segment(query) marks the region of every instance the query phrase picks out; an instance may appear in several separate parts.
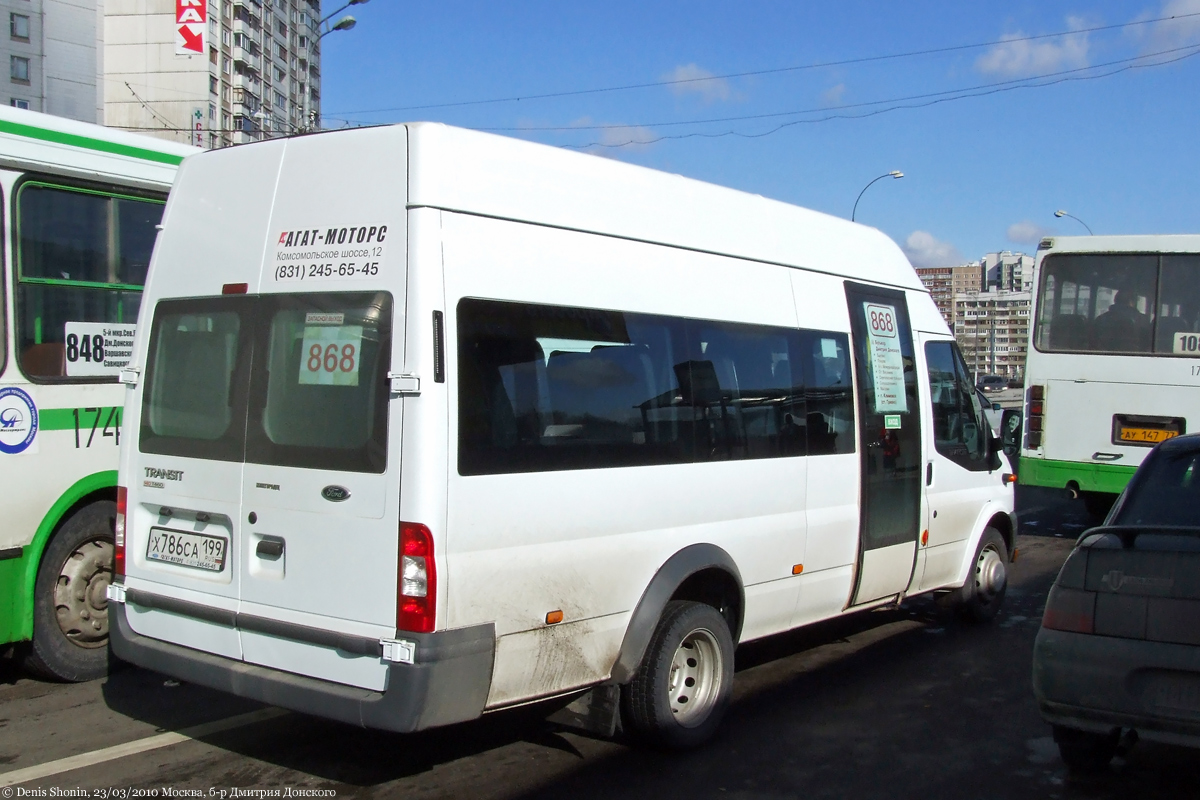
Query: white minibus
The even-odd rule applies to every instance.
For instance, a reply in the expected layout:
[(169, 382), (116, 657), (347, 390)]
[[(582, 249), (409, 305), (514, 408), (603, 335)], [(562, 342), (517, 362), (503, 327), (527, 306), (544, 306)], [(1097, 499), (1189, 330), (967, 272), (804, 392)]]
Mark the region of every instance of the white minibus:
[(1106, 510), (1152, 447), (1164, 440), (1199, 428), (1200, 410), (1200, 235), (1124, 235), (1045, 238), (1039, 245), (1034, 274), (1036, 289), (1027, 361), (1024, 436), (1020, 438), (1019, 479), (1023, 485), (1064, 488), (1081, 495), (1094, 514)]
[(2, 199), (3, 311), (0, 317), (0, 478), (4, 490), (4, 523), (0, 528), (0, 646), (16, 642), (23, 664), (41, 676), (59, 680), (87, 680), (103, 675), (109, 666), (106, 588), (111, 578), (118, 459), (124, 389), (116, 379), (130, 358), (143, 284), (168, 191), (180, 161), (198, 148), (21, 109), (0, 106), (0, 195)]
[(184, 161), (154, 255), (127, 388), (117, 532), (117, 581), (110, 589), (114, 653), (127, 661), (242, 696), (367, 727), (412, 732), (543, 698), (568, 697), (600, 731), (616, 725), (656, 747), (687, 748), (710, 737), (730, 699), (735, 644), (921, 593), (956, 593), (970, 617), (990, 619), (1002, 601), (1014, 534), (1012, 481), (946, 325), (900, 249), (879, 231), (763, 198), (611, 160), (423, 122), (282, 139), (202, 154)]

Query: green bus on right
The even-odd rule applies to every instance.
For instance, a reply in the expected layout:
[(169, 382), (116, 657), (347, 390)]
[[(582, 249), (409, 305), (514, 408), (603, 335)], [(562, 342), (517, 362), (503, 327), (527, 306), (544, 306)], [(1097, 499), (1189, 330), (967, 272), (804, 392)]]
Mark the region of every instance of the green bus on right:
[(1024, 485), (1063, 488), (1082, 497), (1095, 515), (1106, 511), (1154, 444), (1200, 428), (1200, 234), (1049, 237), (1040, 242), (1034, 268), (1033, 320), (1026, 366), (1022, 429), (1019, 433), (1019, 482)]

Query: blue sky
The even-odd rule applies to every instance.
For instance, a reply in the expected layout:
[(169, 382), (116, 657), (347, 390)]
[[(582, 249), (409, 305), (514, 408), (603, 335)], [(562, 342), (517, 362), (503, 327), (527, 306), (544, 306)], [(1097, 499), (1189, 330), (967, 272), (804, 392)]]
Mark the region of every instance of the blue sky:
[[(889, 234), (919, 267), (961, 263), (1001, 249), (1032, 253), (1043, 234), (1085, 234), (1082, 224), (1052, 214), (1064, 208), (1099, 233), (1200, 233), (1200, 0), (967, 3), (926, 0), (811, 2), (610, 1), (602, 3), (374, 0), (351, 8), (358, 27), (323, 38), (322, 98), (325, 127), (430, 119), (578, 149), (740, 189), (848, 218), (860, 189), (878, 175), (902, 169), (904, 179), (878, 181), (861, 197), (856, 218)], [(892, 58), (879, 58), (932, 49), (940, 52)], [(341, 5), (325, 0), (325, 14)]]

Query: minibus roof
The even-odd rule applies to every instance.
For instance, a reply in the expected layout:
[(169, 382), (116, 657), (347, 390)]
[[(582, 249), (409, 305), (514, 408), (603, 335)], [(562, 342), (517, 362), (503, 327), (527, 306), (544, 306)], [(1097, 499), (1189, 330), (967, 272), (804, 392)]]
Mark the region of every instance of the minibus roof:
[(433, 123), (409, 123), (409, 206), (435, 208), (591, 232), (823, 272), (926, 292), (909, 262), (895, 242), (877, 229), (756, 195), (610, 159), (511, 138)]

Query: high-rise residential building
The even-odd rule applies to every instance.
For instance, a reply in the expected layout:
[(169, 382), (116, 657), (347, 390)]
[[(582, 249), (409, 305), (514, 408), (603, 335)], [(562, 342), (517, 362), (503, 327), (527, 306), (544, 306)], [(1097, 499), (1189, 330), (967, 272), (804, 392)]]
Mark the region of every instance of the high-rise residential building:
[(968, 367), (977, 375), (996, 374), (1010, 378), (1023, 378), (1028, 342), (1033, 257), (1005, 251), (985, 255), (981, 260), (953, 267), (917, 268), (917, 272), (956, 338)]
[(205, 9), (203, 23), (182, 18), (190, 0), (105, 0), (104, 64), (104, 124), (144, 132), (211, 148), (314, 129), (320, 116), (319, 22), (321, 0), (191, 0)]
[(1034, 256), (1004, 251), (985, 255), (982, 262), (984, 289), (994, 288), (1010, 291), (1020, 291), (1031, 288), (1028, 284), (1032, 279)]
[(923, 284), (929, 291), (939, 311), (947, 322), (952, 318), (953, 300), (953, 267), (919, 267), (915, 270)]
[(1029, 319), (1032, 293), (1027, 291), (994, 290), (959, 294), (954, 296), (952, 329), (968, 368), (974, 371), (976, 375), (994, 374), (1016, 380), (1023, 377), (1029, 337)]
[(12, 106), (44, 112), (87, 122), (103, 122), (103, 101), (97, 78), (102, 73), (103, 55), (103, 29), (98, 12), (98, 0), (0, 0), (0, 9), (6, 29), (0, 35), (0, 60), (9, 70), (2, 101)]

